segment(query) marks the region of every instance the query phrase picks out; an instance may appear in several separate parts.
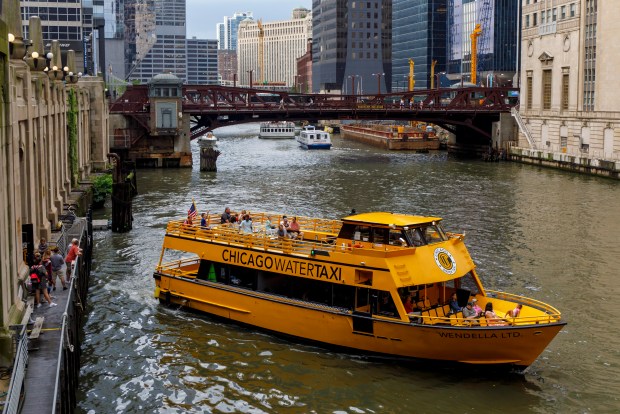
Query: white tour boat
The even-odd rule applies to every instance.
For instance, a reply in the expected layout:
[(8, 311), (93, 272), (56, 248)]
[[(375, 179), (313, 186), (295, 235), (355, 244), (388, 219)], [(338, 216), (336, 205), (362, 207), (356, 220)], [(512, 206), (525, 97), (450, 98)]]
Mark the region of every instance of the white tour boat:
[(279, 121), (277, 122), (264, 122), (260, 124), (259, 138), (268, 139), (290, 139), (294, 138), (295, 134), (295, 126), (293, 122), (287, 121)]
[(330, 134), (327, 132), (315, 129), (315, 126), (305, 126), (297, 138), (297, 140), (303, 148), (308, 149), (331, 149), (331, 141)]
[(198, 138), (198, 145), (202, 147), (206, 147), (213, 146), (216, 144), (217, 140), (216, 136), (210, 131), (206, 133), (208, 134), (202, 135), (202, 136)]

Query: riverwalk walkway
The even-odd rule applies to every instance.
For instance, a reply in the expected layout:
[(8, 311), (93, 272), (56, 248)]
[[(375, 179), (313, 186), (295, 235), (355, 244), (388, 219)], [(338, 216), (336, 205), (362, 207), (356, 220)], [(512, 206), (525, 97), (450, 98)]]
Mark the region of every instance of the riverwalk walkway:
[[(53, 407), (56, 402), (55, 394), (57, 377), (59, 370), (59, 350), (62, 337), (63, 317), (66, 311), (70, 290), (62, 290), (62, 285), (58, 282), (56, 291), (52, 291), (51, 295), (54, 303), (58, 305), (52, 308), (44, 300), (40, 307), (34, 308), (30, 318), (33, 322), (43, 316), (44, 321), (38, 337), (29, 339), (28, 358), (29, 362), (24, 381), (25, 396), (21, 413), (25, 414), (32, 413), (50, 413), (54, 411)], [(35, 306), (32, 296), (29, 300), (29, 306)], [(30, 335), (35, 331), (31, 330)]]
[(73, 413), (77, 404), (76, 395), (79, 376), (81, 329), (85, 312), (92, 253), (92, 221), (84, 218), (74, 218), (70, 227), (54, 240), (49, 240), (53, 244), (66, 246), (73, 237), (78, 239), (82, 254), (76, 260), (72, 270), (71, 277), (67, 282), (68, 290), (63, 290), (61, 283), (57, 282), (55, 291), (51, 291), (52, 301), (57, 306), (50, 306), (42, 296), (41, 306), (35, 307), (33, 294), (27, 298), (27, 310), (21, 324), (14, 327), (22, 332), (16, 332), (16, 348), (10, 386), (2, 413), (12, 414)]

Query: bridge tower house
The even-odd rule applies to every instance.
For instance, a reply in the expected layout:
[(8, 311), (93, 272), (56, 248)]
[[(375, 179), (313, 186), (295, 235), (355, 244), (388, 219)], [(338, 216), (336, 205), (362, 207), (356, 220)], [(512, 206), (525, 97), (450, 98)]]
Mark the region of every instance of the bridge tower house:
[(182, 91), (182, 80), (171, 74), (159, 74), (152, 78), (147, 85), (134, 86), (128, 89), (129, 99), (124, 95), (113, 104), (122, 107), (122, 111), (116, 113), (112, 112), (110, 116), (110, 128), (113, 133), (111, 144), (111, 152), (118, 154), (122, 160), (134, 161), (137, 167), (157, 168), (162, 167), (192, 167), (192, 156), (190, 146), (190, 116), (183, 114)]
[(184, 116), (182, 105), (182, 80), (172, 74), (159, 74), (152, 78), (148, 85), (149, 89), (149, 133), (147, 151), (150, 157), (158, 160), (158, 167), (192, 167), (192, 158), (190, 146), (190, 133), (189, 116)]

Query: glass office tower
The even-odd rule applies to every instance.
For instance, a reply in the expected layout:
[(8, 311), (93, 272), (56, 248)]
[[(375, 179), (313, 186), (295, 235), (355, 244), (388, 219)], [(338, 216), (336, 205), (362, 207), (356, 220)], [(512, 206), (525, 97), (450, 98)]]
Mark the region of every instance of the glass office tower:
[(313, 0), (312, 86), (314, 92), (341, 93), (356, 93), (373, 94), (380, 90), (383, 94), (391, 89), (392, 81), (392, 0), (371, 0), (367, 1), (349, 0)]
[[(430, 88), (431, 61), (436, 60), (435, 73), (440, 74), (446, 70), (446, 32), (447, 0), (422, 0), (418, 1), (404, 0), (393, 0), (393, 24), (392, 41), (393, 53), (392, 64), (393, 70), (392, 91), (408, 90), (409, 58), (414, 61), (414, 76), (416, 89)], [(439, 75), (438, 79), (443, 78)]]
[(521, 2), (514, 0), (448, 0), (448, 27), (447, 56), (448, 62), (447, 69), (448, 75), (451, 79), (469, 83), (471, 73), (471, 42), (470, 35), (473, 31), (476, 24), (481, 24), (482, 33), (478, 40), (478, 64), (477, 72), (478, 84), (487, 85), (511, 85), (519, 63), (518, 56), (518, 47), (520, 28), (520, 18)]

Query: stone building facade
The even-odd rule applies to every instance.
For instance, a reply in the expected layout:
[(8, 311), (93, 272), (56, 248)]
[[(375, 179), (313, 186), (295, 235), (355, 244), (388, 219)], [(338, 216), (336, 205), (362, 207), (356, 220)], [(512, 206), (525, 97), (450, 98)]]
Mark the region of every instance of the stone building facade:
[(294, 86), (297, 69), (297, 63), (296, 59), (306, 53), (307, 40), (312, 38), (312, 15), (307, 9), (304, 15), (296, 9), (294, 15), (298, 17), (290, 20), (263, 23), (264, 36), (262, 41), (263, 45), (263, 53), (262, 62), (259, 62), (260, 46), (260, 30), (257, 22), (248, 20), (241, 22), (239, 26), (237, 50), (237, 57), (240, 85), (250, 85), (249, 71), (253, 71), (253, 84), (257, 85), (264, 82), (271, 83), (279, 83), (290, 87)]
[(521, 0), (523, 8), (522, 17), (522, 53), (520, 106), (517, 120), (520, 125), (519, 146), (521, 155), (545, 158), (557, 163), (571, 163), (594, 168), (611, 168), (618, 172), (620, 157), (620, 96), (616, 93), (614, 85), (618, 83), (616, 69), (620, 64), (620, 27), (617, 23), (620, 19), (620, 7), (614, 2), (595, 0), (571, 0), (539, 1)]
[[(0, 224), (0, 346), (0, 365), (10, 360), (10, 339), (8, 326), (19, 321), (24, 307), (24, 279), (28, 274), (28, 267), (24, 260), (23, 239), (22, 232), (25, 225), (32, 225), (35, 246), (42, 236), (49, 239), (73, 188), (70, 160), (68, 153), (69, 139), (67, 129), (68, 96), (69, 90), (73, 90), (77, 99), (77, 133), (74, 181), (86, 181), (94, 170), (105, 168), (108, 149), (108, 113), (103, 81), (99, 78), (82, 78), (78, 83), (70, 85), (60, 81), (53, 81), (43, 72), (33, 72), (22, 59), (9, 59), (7, 42), (0, 42), (0, 89)], [(7, 39), (6, 26), (0, 21), (0, 38)]]

